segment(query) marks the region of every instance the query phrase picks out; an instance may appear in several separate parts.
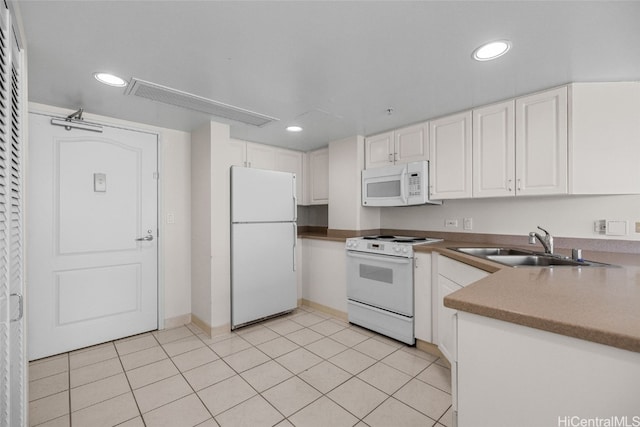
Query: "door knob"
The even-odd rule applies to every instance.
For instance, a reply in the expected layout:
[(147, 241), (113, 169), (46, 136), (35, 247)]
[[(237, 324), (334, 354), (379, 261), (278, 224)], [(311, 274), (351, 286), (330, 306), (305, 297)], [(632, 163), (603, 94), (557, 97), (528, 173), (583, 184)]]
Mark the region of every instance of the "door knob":
[(149, 235), (140, 238), (136, 238), (135, 241), (152, 241), (154, 239), (153, 235), (149, 234)]

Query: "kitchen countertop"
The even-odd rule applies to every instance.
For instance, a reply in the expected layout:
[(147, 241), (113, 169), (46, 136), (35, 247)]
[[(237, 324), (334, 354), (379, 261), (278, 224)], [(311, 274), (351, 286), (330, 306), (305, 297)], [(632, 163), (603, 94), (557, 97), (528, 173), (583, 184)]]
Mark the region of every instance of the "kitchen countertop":
[(451, 247), (470, 246), (466, 244), (445, 241), (430, 248), (424, 246), (417, 251), (436, 251), (444, 255), (485, 270), (493, 274), (445, 297), (444, 304), (450, 308), (547, 331), (640, 353), (640, 254), (585, 251), (585, 259), (618, 265), (613, 267), (508, 267), (447, 249)]
[[(493, 274), (445, 297), (444, 304), (450, 308), (530, 327), (640, 353), (640, 254), (592, 251), (583, 251), (585, 259), (616, 265), (620, 267), (510, 267), (448, 249), (452, 247), (515, 246), (445, 240), (434, 244), (413, 246), (416, 252), (435, 252), (484, 270)], [(300, 237), (328, 240), (344, 241), (346, 237), (307, 233)], [(560, 253), (571, 252), (560, 249)]]

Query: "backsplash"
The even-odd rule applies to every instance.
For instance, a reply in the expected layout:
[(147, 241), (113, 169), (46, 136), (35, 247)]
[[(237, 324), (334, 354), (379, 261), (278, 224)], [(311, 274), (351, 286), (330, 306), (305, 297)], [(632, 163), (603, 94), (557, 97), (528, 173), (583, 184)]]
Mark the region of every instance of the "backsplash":
[(297, 208), (298, 216), (298, 220), (297, 222), (298, 226), (303, 226), (328, 227), (328, 205), (314, 205), (306, 206), (298, 205)]
[[(537, 231), (536, 227), (540, 226), (548, 230), (553, 236), (598, 239), (633, 240), (640, 241), (640, 233), (636, 233), (635, 222), (640, 222), (640, 195), (618, 195), (614, 196), (571, 196), (475, 199), (463, 200), (445, 200), (441, 206), (433, 205), (393, 208), (381, 208), (381, 229), (427, 230), (464, 233), (482, 233), (525, 236), (531, 231)], [(598, 234), (594, 232), (594, 221), (603, 219), (627, 221), (627, 234), (614, 236)], [(464, 218), (471, 218), (472, 226), (471, 230), (464, 230)]]

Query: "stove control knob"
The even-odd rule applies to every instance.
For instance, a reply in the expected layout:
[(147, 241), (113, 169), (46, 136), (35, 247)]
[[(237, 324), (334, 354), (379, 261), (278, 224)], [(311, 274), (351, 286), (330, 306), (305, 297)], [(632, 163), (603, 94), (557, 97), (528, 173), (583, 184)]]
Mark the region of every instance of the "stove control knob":
[(397, 245), (393, 247), (393, 250), (396, 252), (400, 252), (400, 249)]
[(402, 250), (402, 252), (406, 254), (408, 251), (409, 250), (405, 247), (403, 247)]

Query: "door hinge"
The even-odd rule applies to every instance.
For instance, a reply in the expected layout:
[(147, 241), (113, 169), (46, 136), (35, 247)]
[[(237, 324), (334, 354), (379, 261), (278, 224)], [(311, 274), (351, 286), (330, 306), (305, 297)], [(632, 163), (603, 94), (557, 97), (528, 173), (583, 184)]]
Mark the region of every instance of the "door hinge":
[(153, 172), (153, 179), (154, 179), (158, 180), (159, 178), (159, 173), (157, 172)]

